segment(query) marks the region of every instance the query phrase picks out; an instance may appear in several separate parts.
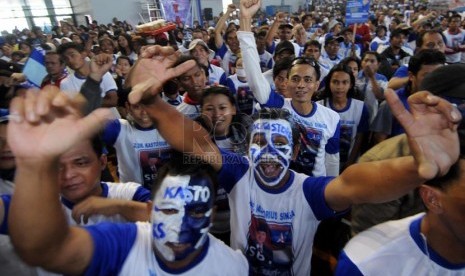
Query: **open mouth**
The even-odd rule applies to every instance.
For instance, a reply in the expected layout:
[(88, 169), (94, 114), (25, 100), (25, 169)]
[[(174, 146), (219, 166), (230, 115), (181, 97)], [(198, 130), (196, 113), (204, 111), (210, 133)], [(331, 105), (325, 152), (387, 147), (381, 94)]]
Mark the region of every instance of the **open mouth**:
[(273, 161), (263, 161), (259, 163), (259, 169), (262, 175), (266, 176), (268, 178), (273, 178), (279, 176), (281, 172), (282, 172), (284, 168), (283, 167), (280, 163)]

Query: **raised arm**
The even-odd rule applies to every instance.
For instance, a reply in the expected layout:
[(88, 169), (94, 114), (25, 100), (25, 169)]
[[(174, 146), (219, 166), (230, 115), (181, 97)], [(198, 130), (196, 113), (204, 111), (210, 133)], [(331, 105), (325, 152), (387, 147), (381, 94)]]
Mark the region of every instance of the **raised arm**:
[(227, 10), (219, 19), (216, 25), (215, 30), (215, 44), (218, 49), (223, 45), (224, 41), (223, 37), (223, 33), (222, 33), (225, 26), (225, 24), (231, 13), (236, 10), (236, 6), (233, 4), (229, 4), (227, 8)]
[[(285, 17), (285, 16), (284, 12), (280, 12), (276, 13), (275, 19), (272, 24), (270, 28), (267, 33), (265, 38), (267, 47), (271, 47), (273, 43), (275, 35), (277, 34), (279, 27), (281, 23), (284, 23)], [(261, 3), (259, 0), (258, 7), (260, 7)], [(249, 1), (252, 2), (256, 2), (254, 1)]]
[(350, 166), (338, 177), (329, 183), (325, 191), (326, 202), (335, 210), (344, 210), (353, 204), (366, 203), (379, 203), (389, 201), (399, 197), (421, 184), (426, 180), (445, 174), (451, 165), (455, 163), (459, 155), (459, 145), (457, 131), (457, 125), (461, 118), (460, 113), (448, 102), (426, 92), (418, 92), (408, 98), (411, 109), (411, 113), (407, 111), (393, 91), (387, 91), (386, 98), (394, 114), (406, 131), (413, 156), (403, 157), (375, 162), (361, 163)]
[(271, 88), (267, 81), (261, 72), (259, 55), (256, 46), (254, 35), (251, 31), (252, 18), (259, 9), (261, 5), (261, 0), (254, 0), (250, 1), (240, 1), (240, 31), (237, 33), (243, 58), (244, 69), (246, 72), (248, 84), (249, 84), (256, 100), (261, 104), (266, 104), (270, 96)]
[(93, 242), (89, 233), (83, 229), (69, 227), (65, 218), (59, 198), (58, 174), (59, 170), (59, 156), (68, 150), (77, 142), (92, 136), (101, 128), (106, 120), (111, 114), (109, 110), (101, 109), (95, 111), (86, 117), (80, 118), (76, 99), (71, 99), (56, 88), (49, 86), (39, 93), (35, 91), (28, 91), (25, 98), (14, 98), (10, 107), (12, 118), (8, 125), (8, 143), (16, 158), (15, 192), (12, 199), (9, 219), (10, 235), (17, 252), (25, 262), (31, 265), (40, 266), (52, 271), (67, 274), (82, 274), (88, 266), (93, 253)]
[(93, 215), (101, 215), (108, 216), (121, 215), (125, 220), (134, 222), (141, 221), (149, 221), (151, 212), (151, 202), (139, 202), (131, 200), (117, 199), (99, 197), (95, 196), (91, 196), (73, 207), (72, 212), (72, 216), (76, 223), (80, 224), (82, 223), (87, 224), (89, 218)]
[(195, 65), (195, 61), (189, 61), (179, 65), (175, 68), (171, 68), (179, 55), (170, 47), (153, 46), (147, 49), (131, 71), (129, 80), (132, 90), (129, 96), (129, 101), (134, 104), (142, 102), (147, 113), (155, 122), (157, 129), (166, 141), (175, 149), (181, 152), (187, 153), (192, 157), (198, 158), (209, 163), (217, 170), (221, 169), (222, 163), (222, 159), (219, 150), (210, 137), (208, 132), (197, 123), (186, 117), (164, 101), (158, 95), (161, 91), (163, 85), (166, 81), (182, 74), (190, 69)]
[(112, 65), (113, 59), (110, 54), (100, 54), (93, 57), (90, 64), (90, 73), (83, 85), (81, 87), (80, 92), (84, 97), (87, 101), (83, 111), (84, 115), (88, 114), (94, 110), (102, 106), (101, 90), (100, 85), (104, 74), (109, 71)]

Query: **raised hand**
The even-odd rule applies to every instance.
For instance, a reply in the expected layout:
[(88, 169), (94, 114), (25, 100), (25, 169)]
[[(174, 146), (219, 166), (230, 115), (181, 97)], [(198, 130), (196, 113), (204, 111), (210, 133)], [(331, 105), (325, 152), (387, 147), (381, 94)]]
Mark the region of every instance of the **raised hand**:
[(113, 64), (113, 55), (109, 54), (102, 53), (93, 57), (90, 64), (90, 77), (96, 81), (98, 82), (102, 79), (103, 75), (109, 71)]
[(410, 112), (406, 110), (394, 91), (387, 89), (385, 95), (393, 113), (397, 119), (402, 125), (406, 131), (412, 153), (418, 165), (418, 171), (421, 178), (429, 179), (443, 175), (447, 172), (450, 166), (455, 163), (459, 156), (459, 143), (457, 131), (458, 124), (461, 119), (460, 112), (451, 104), (447, 101), (443, 99), (433, 95), (426, 91), (418, 92), (409, 97)]
[(240, 3), (240, 9), (241, 17), (250, 18), (252, 18), (260, 8), (261, 6), (261, 0), (241, 0)]
[(99, 130), (103, 127), (106, 121), (112, 117), (111, 112), (107, 109), (100, 109), (96, 110), (87, 116), (82, 118), (79, 111), (85, 100), (79, 95), (72, 99), (67, 96), (57, 88), (53, 86), (48, 86), (41, 91), (33, 90), (28, 90), (25, 98), (17, 97), (12, 100), (10, 107), (11, 120), (8, 125), (8, 132), (7, 136), (8, 142), (18, 162), (34, 163), (46, 161), (53, 161), (79, 141), (93, 136)]
[(175, 67), (172, 67), (180, 55), (182, 53), (176, 51), (171, 47), (164, 47), (157, 45), (146, 48), (146, 49), (142, 52), (137, 62), (131, 70), (128, 77), (127, 81), (132, 88), (132, 90), (128, 97), (130, 104), (137, 104), (143, 99), (149, 98), (161, 91), (162, 87), (165, 82), (186, 72), (195, 66), (195, 61), (191, 60), (183, 63)]
[(230, 14), (236, 10), (236, 6), (234, 4), (230, 4), (227, 6), (227, 10), (226, 14), (230, 15)]

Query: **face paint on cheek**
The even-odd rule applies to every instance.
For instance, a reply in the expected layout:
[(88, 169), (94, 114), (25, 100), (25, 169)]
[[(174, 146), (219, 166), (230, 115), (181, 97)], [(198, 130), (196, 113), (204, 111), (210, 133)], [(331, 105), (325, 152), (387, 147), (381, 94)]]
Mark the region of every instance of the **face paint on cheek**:
[[(254, 122), (253, 128), (251, 136), (251, 141), (249, 151), (249, 156), (253, 166), (256, 175), (264, 185), (274, 186), (280, 183), (283, 178), (286, 174), (288, 170), (292, 156), (292, 129), (290, 123), (282, 119), (276, 120), (266, 120), (259, 120)], [(263, 146), (253, 143), (254, 135), (261, 135), (267, 144)]]
[(205, 178), (185, 176), (167, 176), (162, 182), (162, 184), (154, 199), (154, 208), (152, 215), (154, 245), (163, 258), (169, 261), (180, 260), (185, 258), (192, 252), (201, 247), (206, 241), (210, 224), (210, 218), (213, 204), (210, 180)]

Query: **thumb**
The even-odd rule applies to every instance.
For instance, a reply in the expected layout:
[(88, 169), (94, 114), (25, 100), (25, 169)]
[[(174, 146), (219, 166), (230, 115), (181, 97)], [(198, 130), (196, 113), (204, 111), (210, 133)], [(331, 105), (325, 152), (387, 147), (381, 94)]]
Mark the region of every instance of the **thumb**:
[(99, 108), (88, 115), (84, 117), (78, 121), (76, 126), (80, 131), (82, 138), (90, 138), (100, 131), (108, 121), (115, 118), (115, 117), (109, 108)]

